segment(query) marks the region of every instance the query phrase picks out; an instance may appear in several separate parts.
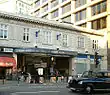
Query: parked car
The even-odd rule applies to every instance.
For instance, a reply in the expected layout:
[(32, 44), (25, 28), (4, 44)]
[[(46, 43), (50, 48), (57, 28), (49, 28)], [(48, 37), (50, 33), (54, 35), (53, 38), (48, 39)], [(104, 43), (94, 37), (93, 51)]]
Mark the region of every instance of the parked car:
[(90, 93), (95, 90), (105, 90), (110, 89), (110, 71), (96, 71), (98, 72), (90, 71), (85, 71), (82, 75), (81, 77), (77, 78), (72, 78), (69, 82), (67, 87), (72, 91), (83, 91), (87, 93)]

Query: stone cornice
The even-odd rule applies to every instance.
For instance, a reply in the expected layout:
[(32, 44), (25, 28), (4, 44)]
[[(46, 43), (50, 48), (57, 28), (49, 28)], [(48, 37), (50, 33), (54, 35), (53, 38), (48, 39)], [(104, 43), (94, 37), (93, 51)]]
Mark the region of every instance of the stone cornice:
[(31, 23), (41, 24), (50, 26), (60, 28), (66, 29), (74, 31), (79, 32), (90, 34), (99, 36), (103, 36), (103, 34), (99, 33), (98, 34), (96, 30), (95, 30), (84, 28), (77, 26), (69, 24), (63, 23), (57, 22), (59, 21), (48, 20), (36, 17), (29, 16), (19, 15), (11, 13), (4, 12), (0, 12), (0, 17), (2, 18), (14, 20), (26, 22)]

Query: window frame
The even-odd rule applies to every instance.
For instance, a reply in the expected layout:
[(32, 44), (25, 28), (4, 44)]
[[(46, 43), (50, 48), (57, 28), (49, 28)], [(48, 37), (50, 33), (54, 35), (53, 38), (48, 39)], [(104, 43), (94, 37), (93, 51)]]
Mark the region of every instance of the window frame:
[[(7, 39), (8, 37), (8, 25), (3, 23), (3, 25), (1, 22), (0, 27), (0, 35), (1, 33), (3, 34), (1, 35), (0, 36), (0, 39)], [(7, 32), (6, 34), (6, 38), (5, 36), (5, 32)], [(4, 29), (4, 27), (5, 27), (5, 28)], [(2, 29), (2, 32), (1, 31)]]
[(28, 28), (23, 28), (23, 41), (25, 42), (29, 42), (30, 40), (30, 29)]
[(85, 38), (82, 36), (78, 36), (78, 48), (84, 48), (85, 46)]

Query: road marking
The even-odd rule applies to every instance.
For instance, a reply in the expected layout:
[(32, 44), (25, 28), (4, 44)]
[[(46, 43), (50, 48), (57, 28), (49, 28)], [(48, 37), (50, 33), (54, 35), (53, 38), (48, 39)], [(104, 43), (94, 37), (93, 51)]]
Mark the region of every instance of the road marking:
[(11, 93), (11, 95), (22, 94), (26, 94), (26, 93), (30, 94), (43, 93), (59, 93), (61, 91), (38, 91), (36, 92), (17, 92)]
[(37, 91), (42, 93), (43, 92), (61, 92), (59, 91)]

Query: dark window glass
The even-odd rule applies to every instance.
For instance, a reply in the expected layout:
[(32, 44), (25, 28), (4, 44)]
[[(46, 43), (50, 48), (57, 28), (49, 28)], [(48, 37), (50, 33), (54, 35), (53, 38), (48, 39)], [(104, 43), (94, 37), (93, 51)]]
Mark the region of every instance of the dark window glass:
[(92, 21), (92, 29), (96, 29), (97, 30), (101, 29), (106, 28), (106, 17), (105, 17)]
[(106, 11), (107, 7), (106, 1), (102, 2), (93, 6), (92, 6), (91, 10), (92, 8), (92, 16), (95, 15), (99, 14)]

